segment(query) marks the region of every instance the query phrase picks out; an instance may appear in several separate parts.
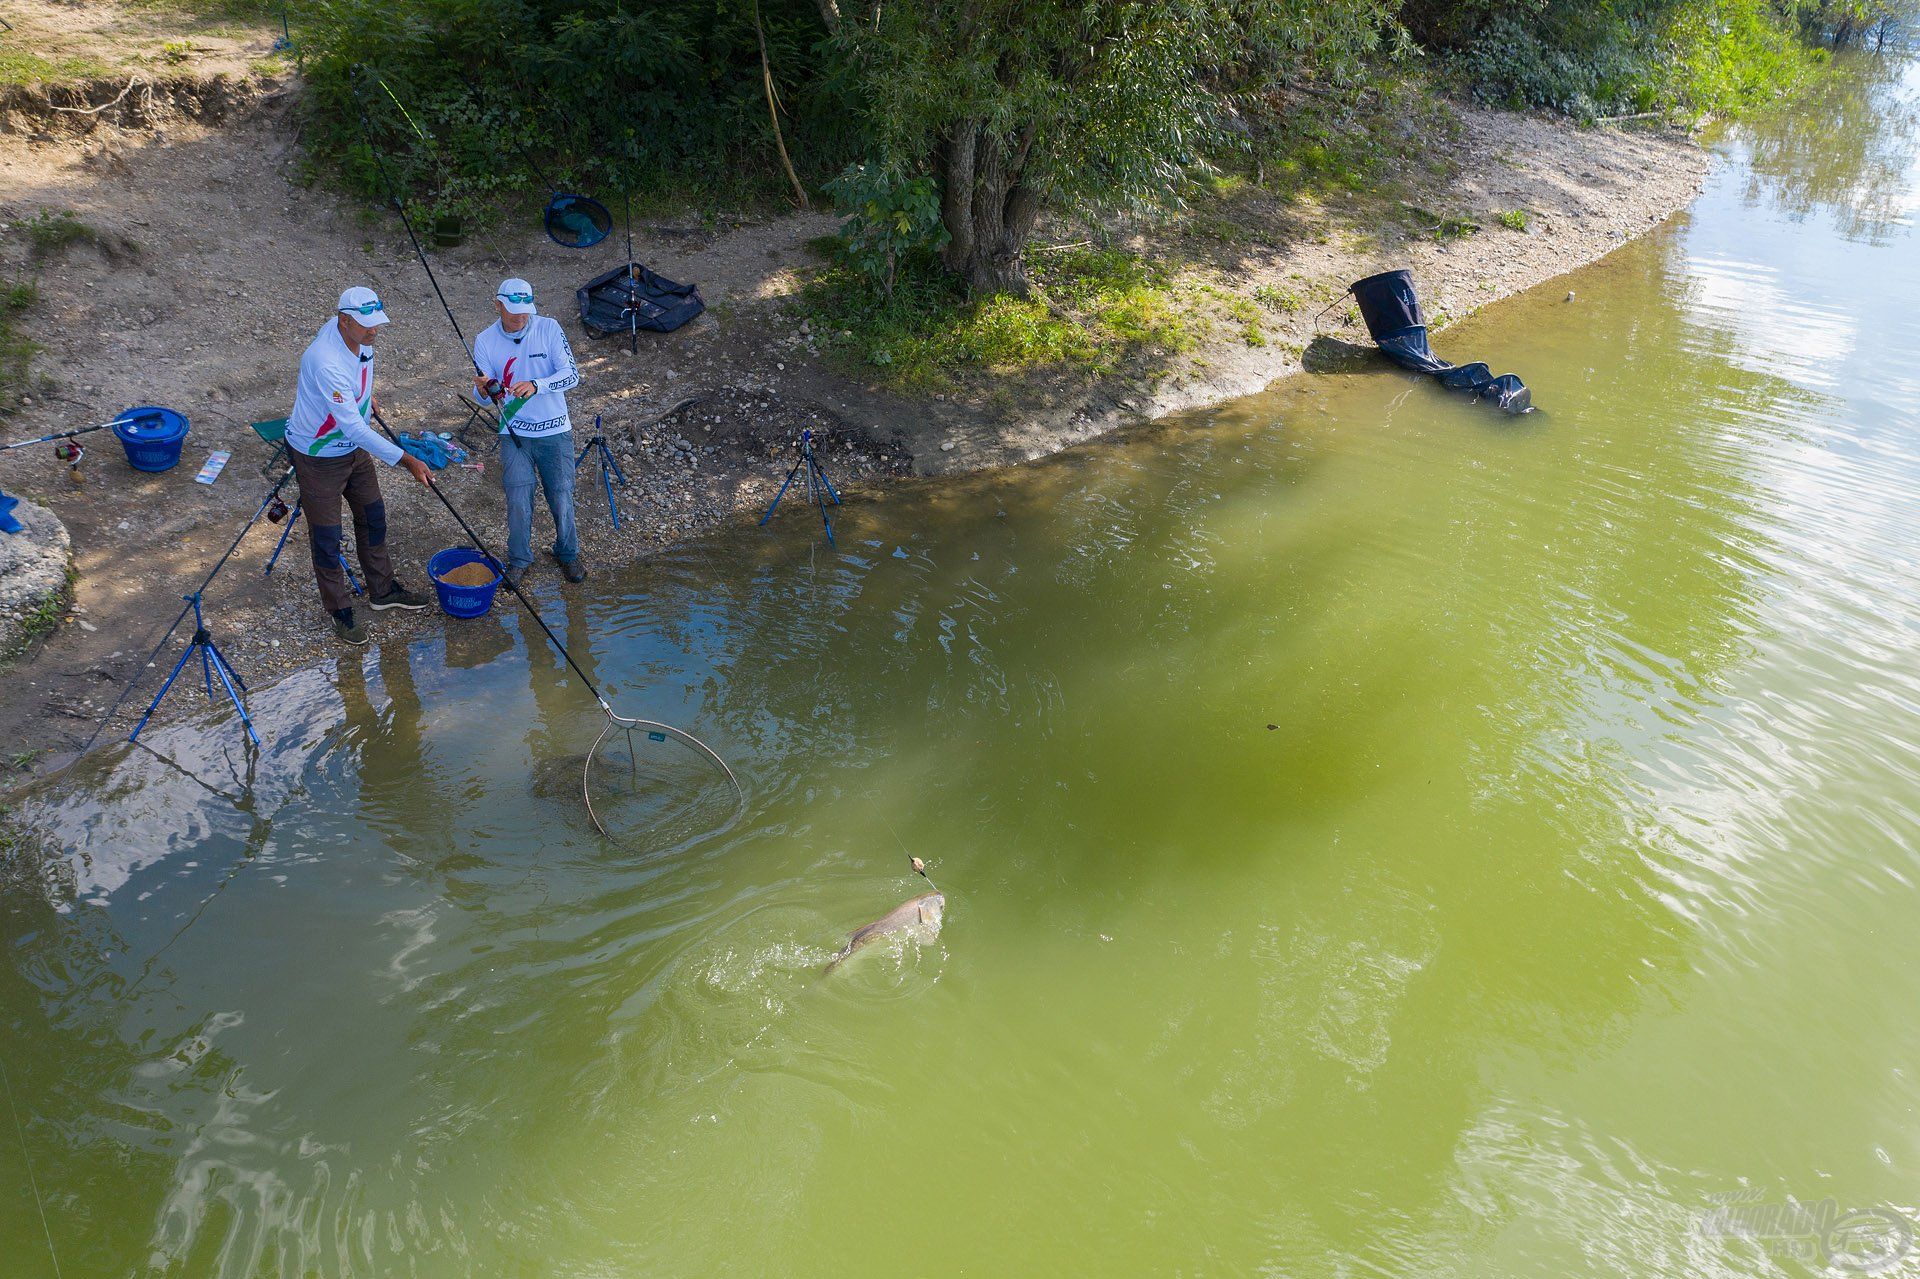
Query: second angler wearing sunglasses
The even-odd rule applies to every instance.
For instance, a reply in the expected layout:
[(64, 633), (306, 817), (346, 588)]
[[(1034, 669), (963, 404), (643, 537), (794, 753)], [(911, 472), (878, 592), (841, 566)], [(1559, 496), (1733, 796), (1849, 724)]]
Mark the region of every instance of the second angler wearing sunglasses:
[(533, 495), (536, 483), (543, 489), (557, 532), (552, 552), (568, 582), (584, 581), (574, 514), (575, 459), (565, 392), (579, 384), (579, 374), (566, 334), (558, 321), (537, 313), (531, 286), (521, 278), (503, 280), (494, 300), (499, 319), (476, 337), (472, 356), (478, 369), (474, 381), (476, 398), (496, 406), (505, 438), (500, 449), (508, 518), (508, 579), (517, 586), (532, 564)]
[(368, 600), (373, 610), (424, 608), (427, 600), (405, 588), (395, 577), (386, 540), (386, 514), (373, 459), (403, 467), (424, 484), (431, 472), (421, 460), (405, 453), (372, 426), (375, 330), (389, 321), (378, 297), (369, 287), (352, 287), (341, 293), (335, 314), (324, 324), (301, 358), (294, 403), (284, 437), (297, 479), (301, 507), (306, 515), (316, 580), (324, 609), (332, 616), (337, 636), (354, 645), (367, 643), (367, 631), (354, 615), (348, 584), (340, 563), (342, 540), (341, 499), (352, 511), (358, 557), (367, 579)]

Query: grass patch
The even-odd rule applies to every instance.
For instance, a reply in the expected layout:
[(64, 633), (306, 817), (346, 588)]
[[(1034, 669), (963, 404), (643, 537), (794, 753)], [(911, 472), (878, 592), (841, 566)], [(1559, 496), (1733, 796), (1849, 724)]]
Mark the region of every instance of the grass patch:
[(68, 592), (64, 589), (48, 597), (32, 612), (22, 619), (22, 637), (19, 648), (24, 649), (55, 630), (65, 612)]
[(804, 289), (798, 303), (818, 339), (832, 356), (907, 394), (947, 390), (968, 372), (1004, 373), (1045, 368), (1064, 368), (1095, 375), (1112, 370), (1124, 354), (1141, 351), (1170, 354), (1190, 349), (1199, 334), (1194, 320), (1181, 305), (1173, 279), (1164, 267), (1120, 250), (1077, 248), (1034, 256), (1029, 267), (1036, 296), (971, 299), (930, 260), (904, 265), (891, 300), (877, 301), (857, 272), (837, 264), (818, 274)]
[(1254, 300), (1270, 309), (1283, 314), (1291, 314), (1300, 311), (1305, 303), (1297, 291), (1281, 289), (1269, 284), (1263, 284), (1255, 287), (1253, 294)]
[(112, 69), (107, 63), (90, 57), (74, 56), (44, 57), (10, 44), (0, 44), (0, 85), (17, 85), (101, 78), (111, 74)]
[(1287, 199), (1353, 194), (1392, 194), (1412, 175), (1444, 176), (1452, 167), (1448, 145), (1459, 136), (1458, 119), (1431, 87), (1416, 77), (1380, 73), (1362, 85), (1346, 87), (1328, 95), (1303, 94), (1269, 102), (1244, 158), (1261, 188)]
[(69, 210), (49, 211), (40, 212), (32, 218), (17, 224), (28, 240), (32, 254), (36, 261), (41, 261), (63, 252), (76, 243), (97, 241), (98, 233)]
[(211, 22), (242, 22), (271, 20), (277, 23), (280, 10), (278, 0), (124, 0), (127, 8), (137, 11), (199, 19)]
[(7, 410), (27, 388), (30, 364), (39, 347), (27, 337), (17, 319), (38, 300), (37, 286), (33, 281), (0, 282), (0, 411)]
[(1521, 209), (1515, 209), (1498, 213), (1496, 219), (1501, 225), (1517, 232), (1525, 232), (1528, 228), (1529, 220), (1527, 212)]

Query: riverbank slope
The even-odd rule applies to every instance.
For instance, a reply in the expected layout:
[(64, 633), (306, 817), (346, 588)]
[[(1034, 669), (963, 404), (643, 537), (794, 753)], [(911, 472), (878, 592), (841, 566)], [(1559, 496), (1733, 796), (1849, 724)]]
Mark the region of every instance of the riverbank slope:
[[(821, 214), (635, 227), (635, 256), (670, 277), (700, 283), (710, 311), (676, 335), (643, 335), (638, 350), (574, 335), (584, 384), (570, 399), (583, 442), (597, 414), (629, 478), (616, 532), (593, 470), (579, 492), (587, 561), (601, 572), (766, 503), (784, 472), (793, 435), (808, 425), (824, 438), (829, 473), (857, 489), (897, 476), (995, 467), (1046, 455), (1125, 424), (1245, 394), (1295, 372), (1314, 332), (1363, 338), (1338, 296), (1348, 281), (1389, 266), (1410, 266), (1440, 323), (1585, 264), (1685, 207), (1701, 184), (1707, 157), (1680, 135), (1607, 129), (1448, 102), (1455, 167), (1396, 175), (1394, 193), (1235, 206), (1230, 227), (1197, 229), (1194, 220), (1131, 233), (1130, 250), (1170, 264), (1187, 339), (1176, 349), (1144, 348), (1099, 374), (1044, 368), (978, 377), (926, 396), (906, 397), (838, 352), (804, 320), (796, 296), (821, 262), (809, 246), (836, 225)], [(204, 117), (184, 94), (177, 109), (9, 117), (0, 139), (0, 276), (37, 282), (37, 301), (15, 320), (40, 348), (30, 389), (4, 422), (10, 440), (100, 420), (132, 404), (170, 404), (193, 421), (182, 466), (159, 476), (129, 471), (110, 437), (96, 435), (78, 486), (43, 447), (0, 456), (0, 486), (51, 507), (71, 531), (75, 576), (71, 608), (8, 672), (0, 735), (22, 745), (5, 766), (20, 781), (80, 744), (134, 675), (146, 686), (119, 710), (124, 719), (143, 707), (163, 670), (140, 668), (159, 631), (263, 497), (271, 457), (246, 424), (286, 414), (297, 357), (346, 283), (372, 283), (396, 320), (381, 337), (380, 397), (396, 430), (458, 430), (465, 361), (398, 223), (311, 186), (299, 145), (291, 81), (227, 76)], [(316, 603), (299, 536), (270, 578), (261, 573), (278, 532), (263, 522), (244, 542), (207, 597), (217, 634), (253, 687), (339, 653)], [(517, 224), (434, 254), (441, 286), (469, 335), (484, 325), (500, 277), (525, 275), (549, 312), (566, 316), (579, 283), (620, 260), (620, 248), (574, 253)], [(462, 538), (430, 496), (395, 472), (384, 480), (403, 577), (424, 589), (426, 557)], [(496, 466), (483, 431), (468, 432), (484, 469), (443, 472), (445, 488), (485, 532), (504, 526)], [(434, 613), (375, 618), (375, 643), (403, 642), (443, 623)], [(234, 454), (216, 485), (195, 485), (192, 473), (214, 448)], [(82, 231), (50, 238), (32, 228), (65, 213)], [(536, 594), (563, 589), (544, 567), (532, 578)], [(184, 713), (200, 703), (178, 696), (164, 713)]]

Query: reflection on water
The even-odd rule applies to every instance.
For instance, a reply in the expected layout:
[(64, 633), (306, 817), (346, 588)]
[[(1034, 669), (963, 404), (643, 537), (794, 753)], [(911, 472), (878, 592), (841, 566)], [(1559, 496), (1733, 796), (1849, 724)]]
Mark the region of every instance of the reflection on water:
[[(267, 750), (249, 765), (219, 718), (107, 760), (33, 814), (73, 855), (71, 896), (0, 914), (0, 1026), (50, 1229), (67, 1274), (1189, 1273), (1806, 1274), (1787, 1245), (1695, 1228), (1728, 1197), (1912, 1206), (1915, 845), (1920, 832), (1920, 588), (1915, 585), (1915, 242), (1914, 78), (1873, 66), (1806, 110), (1737, 130), (1693, 215), (1564, 283), (1504, 305), (1448, 339), (1523, 371), (1547, 411), (1512, 423), (1382, 366), (1340, 369), (1013, 474), (903, 488), (846, 510), (838, 551), (747, 528), (633, 568), (616, 599), (547, 594), (555, 624), (617, 705), (690, 725), (730, 756), (751, 796), (741, 813), (710, 767), (675, 745), (638, 741), (600, 840), (570, 784), (601, 720), (577, 679), (510, 613), (302, 674), (256, 701)], [(821, 972), (848, 932), (923, 889), (906, 856), (924, 855), (949, 904), (941, 936)], [(52, 1273), (19, 1143), (0, 1140), (0, 1251), (7, 1275)]]

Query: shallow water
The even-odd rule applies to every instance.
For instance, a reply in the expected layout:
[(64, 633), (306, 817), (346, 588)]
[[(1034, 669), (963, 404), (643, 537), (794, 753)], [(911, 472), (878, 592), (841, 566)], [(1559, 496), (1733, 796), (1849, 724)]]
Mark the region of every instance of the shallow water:
[[(270, 745), (250, 769), (219, 716), (109, 757), (32, 814), (76, 853), (69, 901), (0, 911), (0, 1030), (25, 1148), (0, 1118), (0, 1274), (71, 1275), (1204, 1274), (1656, 1275), (1820, 1272), (1818, 1229), (1733, 1238), (1708, 1215), (1737, 1201), (1911, 1210), (1919, 1200), (1920, 597), (1916, 430), (1920, 73), (1880, 68), (1731, 136), (1693, 214), (1597, 265), (1439, 334), (1441, 353), (1522, 373), (1545, 412), (1513, 422), (1383, 367), (1320, 377), (1000, 477), (900, 488), (842, 511), (837, 551), (814, 541), (803, 508), (639, 566), (583, 607), (544, 587), (567, 636), (618, 705), (694, 727), (742, 771), (744, 806), (690, 753), (642, 740), (597, 799), (619, 842), (592, 832), (565, 763), (600, 727), (589, 697), (512, 613), (286, 682), (253, 702)], [(818, 973), (848, 931), (922, 890), (904, 850), (924, 855), (949, 904), (942, 934)]]

